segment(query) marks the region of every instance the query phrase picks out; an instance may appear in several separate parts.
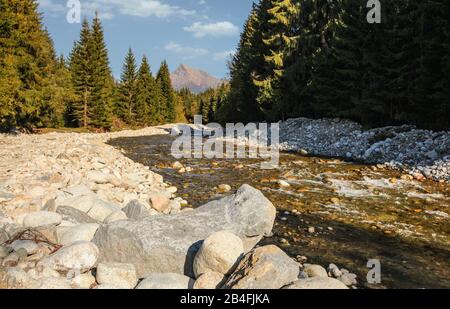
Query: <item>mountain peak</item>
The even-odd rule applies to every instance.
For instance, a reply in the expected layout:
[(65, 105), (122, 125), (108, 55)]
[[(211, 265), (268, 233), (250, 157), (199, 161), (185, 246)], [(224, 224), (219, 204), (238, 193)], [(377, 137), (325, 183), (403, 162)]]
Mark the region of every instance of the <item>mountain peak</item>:
[(216, 78), (212, 76), (206, 72), (198, 69), (192, 68), (185, 64), (181, 64), (171, 75), (172, 82), (175, 89), (179, 90), (183, 88), (187, 88), (196, 93), (200, 93), (210, 88), (214, 88), (219, 86), (222, 82), (221, 80)]

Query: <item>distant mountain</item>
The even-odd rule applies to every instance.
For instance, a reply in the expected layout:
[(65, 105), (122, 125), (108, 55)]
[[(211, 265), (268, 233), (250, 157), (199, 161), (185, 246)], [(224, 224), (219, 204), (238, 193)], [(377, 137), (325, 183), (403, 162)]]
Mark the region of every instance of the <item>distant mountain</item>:
[(191, 68), (184, 64), (181, 64), (171, 75), (172, 84), (175, 89), (179, 90), (183, 88), (188, 88), (194, 93), (200, 93), (210, 88), (215, 88), (221, 85), (224, 81), (216, 78), (201, 70)]

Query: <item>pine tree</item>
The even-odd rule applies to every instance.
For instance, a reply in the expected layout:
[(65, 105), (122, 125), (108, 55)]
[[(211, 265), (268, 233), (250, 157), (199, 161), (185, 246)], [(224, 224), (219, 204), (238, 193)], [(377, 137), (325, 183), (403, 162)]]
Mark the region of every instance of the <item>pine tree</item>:
[(244, 30), (241, 37), (237, 51), (230, 64), (231, 89), (229, 95), (228, 106), (223, 108), (221, 114), (222, 122), (233, 121), (239, 121), (243, 122), (256, 121), (264, 119), (264, 114), (257, 102), (258, 89), (253, 82), (252, 75), (263, 63), (263, 59), (260, 48), (262, 41), (259, 28), (260, 26), (258, 17), (265, 8), (260, 5), (253, 4), (252, 10), (244, 26)]
[(128, 52), (124, 61), (121, 77), (120, 86), (120, 106), (119, 111), (121, 108), (120, 114), (125, 121), (129, 124), (134, 124), (136, 116), (137, 108), (136, 110), (137, 82), (137, 70), (135, 58), (131, 48), (128, 51)]
[(263, 0), (259, 17), (261, 25), (260, 27), (262, 34), (263, 51), (262, 51), (264, 62), (253, 74), (253, 83), (257, 86), (258, 90), (257, 100), (268, 119), (277, 119), (280, 115), (280, 107), (276, 105), (277, 99), (280, 95), (279, 88), (280, 79), (284, 74), (286, 68), (285, 65), (286, 58), (290, 55), (296, 43), (297, 38), (293, 32), (292, 22), (297, 15), (298, 9), (297, 5), (291, 0)]
[(160, 103), (162, 107), (161, 111), (161, 115), (162, 115), (165, 122), (170, 123), (174, 123), (176, 116), (174, 96), (174, 91), (172, 87), (172, 83), (171, 82), (169, 69), (166, 61), (163, 61), (157, 75), (157, 82), (161, 89), (161, 95), (160, 99), (161, 99)]
[(36, 126), (40, 127), (54, 125), (50, 120), (60, 118), (57, 114), (61, 109), (60, 102), (54, 98), (52, 87), (54, 87), (52, 80), (56, 73), (56, 59), (52, 42), (49, 35), (42, 25), (41, 16), (38, 12), (38, 3), (34, 0), (1, 0), (0, 5), (0, 73), (1, 97), (2, 106), (0, 106), (0, 123), (4, 126), (18, 126), (30, 128)]
[(137, 123), (141, 125), (157, 125), (159, 122), (159, 103), (158, 101), (160, 93), (155, 80), (151, 72), (150, 66), (148, 60), (146, 56), (143, 56), (141, 64), (137, 76), (136, 108), (136, 115)]
[(113, 80), (111, 71), (109, 67), (108, 51), (105, 44), (103, 30), (98, 14), (97, 12), (93, 21), (91, 37), (90, 55), (92, 68), (92, 92), (91, 96), (92, 110), (92, 125), (98, 128), (111, 129), (112, 121), (111, 107), (113, 95)]
[(71, 111), (73, 112), (73, 118), (77, 121), (77, 125), (86, 128), (91, 124), (91, 113), (92, 106), (91, 97), (93, 89), (93, 73), (92, 62), (90, 58), (91, 52), (91, 30), (87, 19), (84, 19), (81, 27), (80, 38), (74, 45), (70, 58), (70, 68), (73, 87), (77, 98), (71, 107)]

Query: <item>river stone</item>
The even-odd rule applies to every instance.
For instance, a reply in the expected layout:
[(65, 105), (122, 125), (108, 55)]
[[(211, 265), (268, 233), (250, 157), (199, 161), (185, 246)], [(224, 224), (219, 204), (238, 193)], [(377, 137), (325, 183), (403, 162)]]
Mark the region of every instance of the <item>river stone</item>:
[(28, 240), (15, 240), (10, 246), (14, 251), (18, 251), (20, 249), (25, 249), (27, 253), (27, 255), (32, 255), (38, 252), (39, 248), (38, 243), (37, 245), (34, 241)]
[(227, 279), (227, 277), (222, 274), (215, 272), (206, 272), (201, 275), (195, 282), (193, 288), (196, 289), (218, 289), (222, 287), (225, 283)]
[(79, 274), (75, 276), (70, 280), (70, 284), (72, 288), (79, 289), (89, 289), (91, 288), (96, 284), (96, 280), (92, 273), (88, 272), (89, 273)]
[(62, 221), (62, 217), (60, 214), (52, 212), (44, 211), (37, 211), (39, 212), (34, 212), (27, 214), (23, 220), (23, 226), (25, 227), (32, 228), (51, 225), (59, 225)]
[(97, 171), (90, 171), (86, 176), (89, 180), (97, 184), (107, 184), (111, 183), (116, 185), (117, 183), (118, 185), (118, 180), (114, 175)]
[(255, 249), (249, 253), (242, 259), (234, 273), (230, 277), (225, 286), (226, 288), (237, 289), (278, 289), (297, 280), (299, 273), (299, 264), (293, 260), (279, 248), (273, 245), (269, 245)]
[(194, 280), (186, 276), (180, 274), (174, 273), (152, 273), (145, 278), (142, 282), (140, 282), (136, 289), (176, 289), (181, 290), (192, 289), (194, 284)]
[(305, 264), (304, 267), (303, 271), (311, 278), (314, 277), (318, 277), (327, 278), (328, 276), (328, 274), (324, 267), (323, 267), (319, 265)]
[(327, 277), (328, 278), (320, 277), (313, 277), (315, 278), (302, 279), (295, 282), (283, 288), (286, 289), (348, 289), (346, 285), (336, 279)]
[(338, 278), (337, 279), (347, 286), (357, 285), (357, 276), (356, 274), (348, 273), (344, 273)]
[(61, 190), (64, 192), (69, 194), (73, 196), (88, 195), (93, 194), (93, 193), (90, 188), (84, 185), (76, 185), (78, 186), (74, 186)]
[(156, 210), (160, 213), (166, 213), (170, 212), (170, 201), (166, 196), (159, 194), (152, 194), (150, 197), (150, 204), (152, 208)]
[(57, 200), (57, 205), (60, 206), (69, 206), (78, 210), (84, 213), (87, 213), (93, 206), (97, 201), (99, 199), (96, 195), (92, 194), (89, 194), (85, 195), (75, 196), (61, 201)]
[(6, 257), (10, 254), (10, 249), (5, 248), (7, 247), (1, 246), (0, 247), (0, 259), (2, 259)]
[(230, 185), (226, 184), (222, 184), (218, 186), (218, 191), (221, 193), (226, 193), (231, 191), (232, 189), (232, 187)]
[(37, 283), (36, 289), (51, 290), (72, 289), (72, 288), (69, 282), (65, 278), (45, 277), (47, 278), (40, 279), (38, 285)]
[(132, 200), (134, 201), (129, 202), (126, 207), (122, 209), (124, 211), (128, 218), (136, 220), (141, 219), (147, 217), (151, 215), (149, 211), (146, 206), (141, 203), (137, 200)]
[(88, 215), (84, 212), (72, 207), (68, 206), (61, 206), (57, 208), (56, 212), (62, 215), (63, 216), (63, 220), (71, 222), (76, 224), (93, 223), (97, 223), (99, 222)]
[(61, 274), (54, 270), (46, 267), (42, 267), (38, 268), (33, 268), (28, 271), (27, 274), (31, 277), (36, 280), (41, 279), (47, 277), (53, 277), (57, 278), (61, 277)]
[(58, 243), (63, 245), (67, 245), (75, 242), (84, 241), (90, 242), (93, 238), (95, 234), (99, 227), (99, 224), (93, 223), (88, 223), (86, 224), (82, 224), (72, 227), (58, 227), (57, 230), (58, 239)]
[(0, 282), (5, 285), (9, 289), (26, 289), (35, 288), (37, 281), (30, 276), (22, 269), (18, 267), (12, 267), (3, 272), (0, 268)]
[(209, 203), (192, 211), (168, 216), (156, 216), (148, 217), (138, 221), (122, 221), (100, 227), (92, 241), (100, 248), (101, 261), (131, 263), (135, 265), (139, 277), (142, 278), (146, 274), (156, 272), (185, 274), (193, 278), (193, 260), (202, 243), (202, 241), (215, 232), (222, 230), (227, 230), (242, 238), (244, 245), (244, 251), (249, 251), (266, 235), (270, 235), (275, 219), (275, 209), (269, 200), (265, 198), (261, 192), (247, 185), (243, 185), (236, 194)]
[(0, 228), (0, 244), (2, 244), (8, 241), (9, 240), (9, 236), (7, 232), (6, 232), (4, 228)]
[(124, 289), (132, 289), (136, 287), (138, 280), (135, 268), (133, 264), (117, 263), (100, 263), (97, 267), (96, 277), (99, 284), (106, 284), (115, 286)]
[(8, 256), (3, 259), (2, 266), (7, 267), (14, 267), (18, 265), (20, 257), (18, 253), (17, 252), (13, 252), (8, 255)]
[(60, 272), (79, 271), (83, 273), (93, 268), (96, 264), (98, 259), (99, 251), (95, 244), (88, 242), (78, 242), (65, 246), (52, 255), (46, 257), (39, 262), (38, 266), (48, 267)]
[(333, 264), (330, 264), (328, 268), (328, 273), (330, 277), (339, 278), (342, 274), (342, 273), (339, 269), (337, 265)]
[(195, 258), (193, 266), (195, 277), (197, 278), (204, 273), (212, 271), (213, 272), (217, 272), (224, 275), (230, 275), (233, 271), (239, 261), (238, 260), (244, 255), (244, 247), (241, 239), (232, 233), (227, 231), (219, 231), (206, 238)]
[(117, 212), (122, 211), (120, 207), (114, 204), (99, 199), (94, 203), (93, 207), (86, 213), (92, 218), (101, 222), (105, 221), (106, 218), (115, 212)]
[(123, 220), (128, 220), (128, 219), (127, 215), (122, 211), (121, 210), (114, 212), (107, 217), (104, 221), (105, 224), (109, 224), (115, 222)]

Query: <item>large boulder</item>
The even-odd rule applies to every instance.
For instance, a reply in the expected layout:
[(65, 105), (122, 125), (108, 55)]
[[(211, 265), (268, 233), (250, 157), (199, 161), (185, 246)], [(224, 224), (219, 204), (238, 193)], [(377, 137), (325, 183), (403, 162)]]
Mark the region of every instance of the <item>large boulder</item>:
[(100, 248), (100, 260), (106, 262), (114, 262), (131, 263), (135, 265), (139, 277), (141, 278), (150, 273), (172, 273), (185, 274), (193, 278), (193, 260), (204, 239), (216, 232), (223, 230), (227, 230), (240, 237), (243, 242), (245, 252), (250, 251), (263, 237), (271, 233), (275, 218), (276, 210), (269, 200), (265, 198), (261, 192), (248, 185), (243, 185), (236, 194), (207, 204), (191, 212), (184, 212), (176, 215), (149, 217), (136, 221), (122, 221), (100, 227), (92, 241)]
[(231, 289), (279, 289), (297, 280), (298, 278), (300, 265), (292, 259), (278, 247), (271, 245), (255, 249), (249, 253), (242, 259), (234, 273), (230, 277), (224, 288)]

